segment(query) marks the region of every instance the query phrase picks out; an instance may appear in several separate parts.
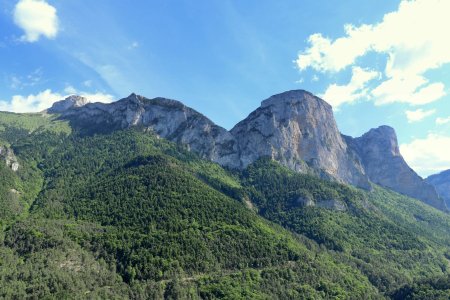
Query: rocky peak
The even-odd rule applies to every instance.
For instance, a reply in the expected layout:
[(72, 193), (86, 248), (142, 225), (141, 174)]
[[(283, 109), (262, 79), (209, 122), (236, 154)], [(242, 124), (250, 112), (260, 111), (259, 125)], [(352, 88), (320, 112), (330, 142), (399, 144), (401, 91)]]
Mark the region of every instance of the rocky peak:
[(76, 95), (72, 95), (62, 100), (54, 103), (50, 109), (48, 109), (49, 114), (50, 113), (61, 113), (66, 111), (69, 109), (74, 108), (81, 107), (90, 102), (84, 97)]
[(137, 105), (137, 106), (145, 104), (144, 103), (144, 101), (145, 97), (138, 95), (134, 93), (131, 93), (129, 96), (118, 101), (116, 102), (119, 103), (123, 103), (126, 105)]
[(389, 126), (384, 125), (377, 128), (371, 129), (366, 133), (362, 136), (360, 140), (367, 144), (371, 144), (373, 146), (369, 149), (365, 149), (368, 151), (378, 151), (380, 155), (401, 156), (399, 149), (396, 133), (394, 129)]
[(303, 90), (293, 90), (289, 91), (274, 95), (265, 100), (261, 102), (261, 108), (271, 106), (277, 106), (286, 108), (293, 105), (302, 104), (306, 107), (310, 106), (313, 108), (319, 105), (323, 105), (329, 109), (333, 108), (327, 102), (317, 97), (311, 93), (307, 91)]
[(322, 176), (366, 188), (370, 186), (358, 161), (351, 159), (347, 154), (347, 146), (340, 134), (334, 118), (331, 106), (323, 100), (303, 90), (294, 90), (275, 95), (262, 102), (260, 107), (233, 128), (231, 132), (238, 142), (238, 146), (240, 155), (241, 167), (245, 167), (262, 156), (268, 156), (286, 166), (300, 172), (307, 172), (312, 170)]
[(437, 174), (429, 176), (426, 180), (429, 184), (433, 185), (438, 193), (444, 200), (449, 208), (450, 208), (450, 170), (447, 170)]
[(354, 139), (347, 137), (347, 144), (357, 153), (361, 160), (366, 173), (370, 181), (398, 192), (421, 200), (430, 205), (442, 210), (447, 210), (445, 203), (439, 197), (434, 187), (426, 182), (411, 169), (400, 154), (396, 134), (394, 129), (388, 126), (381, 126), (368, 132), (362, 136)]

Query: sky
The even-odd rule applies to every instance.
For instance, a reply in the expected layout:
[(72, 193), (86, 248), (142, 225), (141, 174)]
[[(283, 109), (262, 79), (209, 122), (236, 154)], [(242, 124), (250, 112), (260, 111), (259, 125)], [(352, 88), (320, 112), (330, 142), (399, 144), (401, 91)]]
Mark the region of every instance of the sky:
[(340, 1), (318, 0), (287, 0), (283, 1), (253, 0), (135, 0), (131, 1), (107, 0), (19, 0), (0, 0), (0, 111), (33, 112), (41, 111), (70, 94), (81, 94), (91, 101), (111, 102), (125, 97), (133, 92), (151, 98), (159, 96), (178, 100), (202, 113), (219, 125), (229, 129), (259, 106), (261, 101), (275, 94), (294, 89), (306, 89), (332, 104), (338, 126), (342, 133), (356, 137), (381, 125), (389, 125), (396, 129), (402, 155), (411, 167), (423, 177), (450, 168), (450, 41), (448, 37), (450, 0), (350, 0)]

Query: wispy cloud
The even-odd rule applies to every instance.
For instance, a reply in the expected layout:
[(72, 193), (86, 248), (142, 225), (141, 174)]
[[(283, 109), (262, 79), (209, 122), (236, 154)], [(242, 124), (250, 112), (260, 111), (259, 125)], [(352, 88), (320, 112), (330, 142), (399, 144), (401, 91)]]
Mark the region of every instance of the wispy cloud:
[(448, 15), (450, 8), (450, 2), (437, 0), (419, 0), (413, 1), (403, 0), (400, 4), (398, 10), (384, 15), (383, 19), (380, 23), (357, 26), (349, 24), (345, 26), (345, 35), (333, 40), (324, 36), (320, 32), (309, 36), (309, 47), (299, 53), (296, 63), (300, 71), (310, 68), (319, 72), (338, 72), (350, 66), (356, 66), (358, 58), (362, 57), (371, 52), (386, 55), (388, 59), (383, 71), (384, 75), (383, 80), (370, 92), (376, 104), (384, 104), (399, 102), (420, 105), (438, 100), (445, 95), (445, 85), (441, 82), (431, 82), (424, 75), (427, 71), (438, 68), (450, 62), (450, 44), (446, 38), (450, 22)]
[(14, 11), (14, 23), (26, 32), (21, 38), (22, 41), (31, 42), (37, 42), (42, 35), (50, 39), (55, 38), (59, 29), (59, 25), (56, 8), (52, 6), (43, 0), (20, 0), (16, 5)]
[(437, 111), (433, 109), (431, 110), (416, 109), (418, 110), (411, 111), (407, 110), (405, 113), (409, 123), (418, 122), (432, 115)]
[(436, 120), (436, 124), (440, 125), (444, 125), (445, 124), (450, 123), (450, 116), (446, 118), (444, 118), (438, 117)]
[(31, 87), (41, 83), (43, 75), (43, 72), (41, 68), (37, 68), (26, 76), (11, 75), (9, 78), (9, 87), (14, 90), (18, 90), (27, 87)]
[(139, 47), (139, 43), (136, 41), (135, 41), (131, 43), (128, 47), (129, 50), (131, 50)]

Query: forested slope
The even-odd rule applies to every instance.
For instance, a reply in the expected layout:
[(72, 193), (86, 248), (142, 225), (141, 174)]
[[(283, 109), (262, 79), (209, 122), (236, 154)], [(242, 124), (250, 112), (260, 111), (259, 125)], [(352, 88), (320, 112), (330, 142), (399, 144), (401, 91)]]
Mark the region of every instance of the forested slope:
[(21, 166), (16, 173), (1, 164), (0, 197), (2, 230), (0, 252), (0, 298), (112, 298), (157, 299), (200, 298), (257, 299), (380, 298), (422, 293), (443, 297), (449, 293), (445, 287), (430, 288), (427, 280), (439, 282), (449, 277), (450, 217), (415, 200), (375, 187), (369, 192), (295, 173), (267, 159), (257, 161), (242, 172), (227, 170), (216, 164), (203, 160), (180, 146), (169, 142), (139, 128), (117, 131), (107, 134), (81, 135), (65, 123), (48, 116), (0, 114), (0, 142), (12, 148)]

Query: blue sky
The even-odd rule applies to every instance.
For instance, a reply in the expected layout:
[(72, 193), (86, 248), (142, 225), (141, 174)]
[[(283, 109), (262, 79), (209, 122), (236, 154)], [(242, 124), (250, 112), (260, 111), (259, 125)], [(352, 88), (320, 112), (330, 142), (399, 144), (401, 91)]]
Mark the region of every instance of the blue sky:
[(70, 0), (59, 1), (29, 0), (14, 1), (0, 0), (0, 109), (19, 112), (44, 110), (57, 100), (74, 93), (85, 95), (92, 101), (112, 101), (125, 97), (133, 92), (149, 97), (162, 96), (179, 100), (201, 112), (220, 125), (228, 129), (260, 105), (261, 101), (274, 94), (293, 89), (306, 89), (320, 96), (333, 105), (338, 125), (344, 134), (359, 136), (371, 128), (386, 124), (395, 127), (405, 160), (422, 176), (450, 168), (450, 58), (450, 44), (447, 31), (450, 25), (446, 12), (450, 11), (450, 2), (437, 0), (395, 1), (391, 0), (345, 1), (317, 1), (308, 0), (286, 1), (167, 0), (141, 1), (98, 0), (92, 1)]

